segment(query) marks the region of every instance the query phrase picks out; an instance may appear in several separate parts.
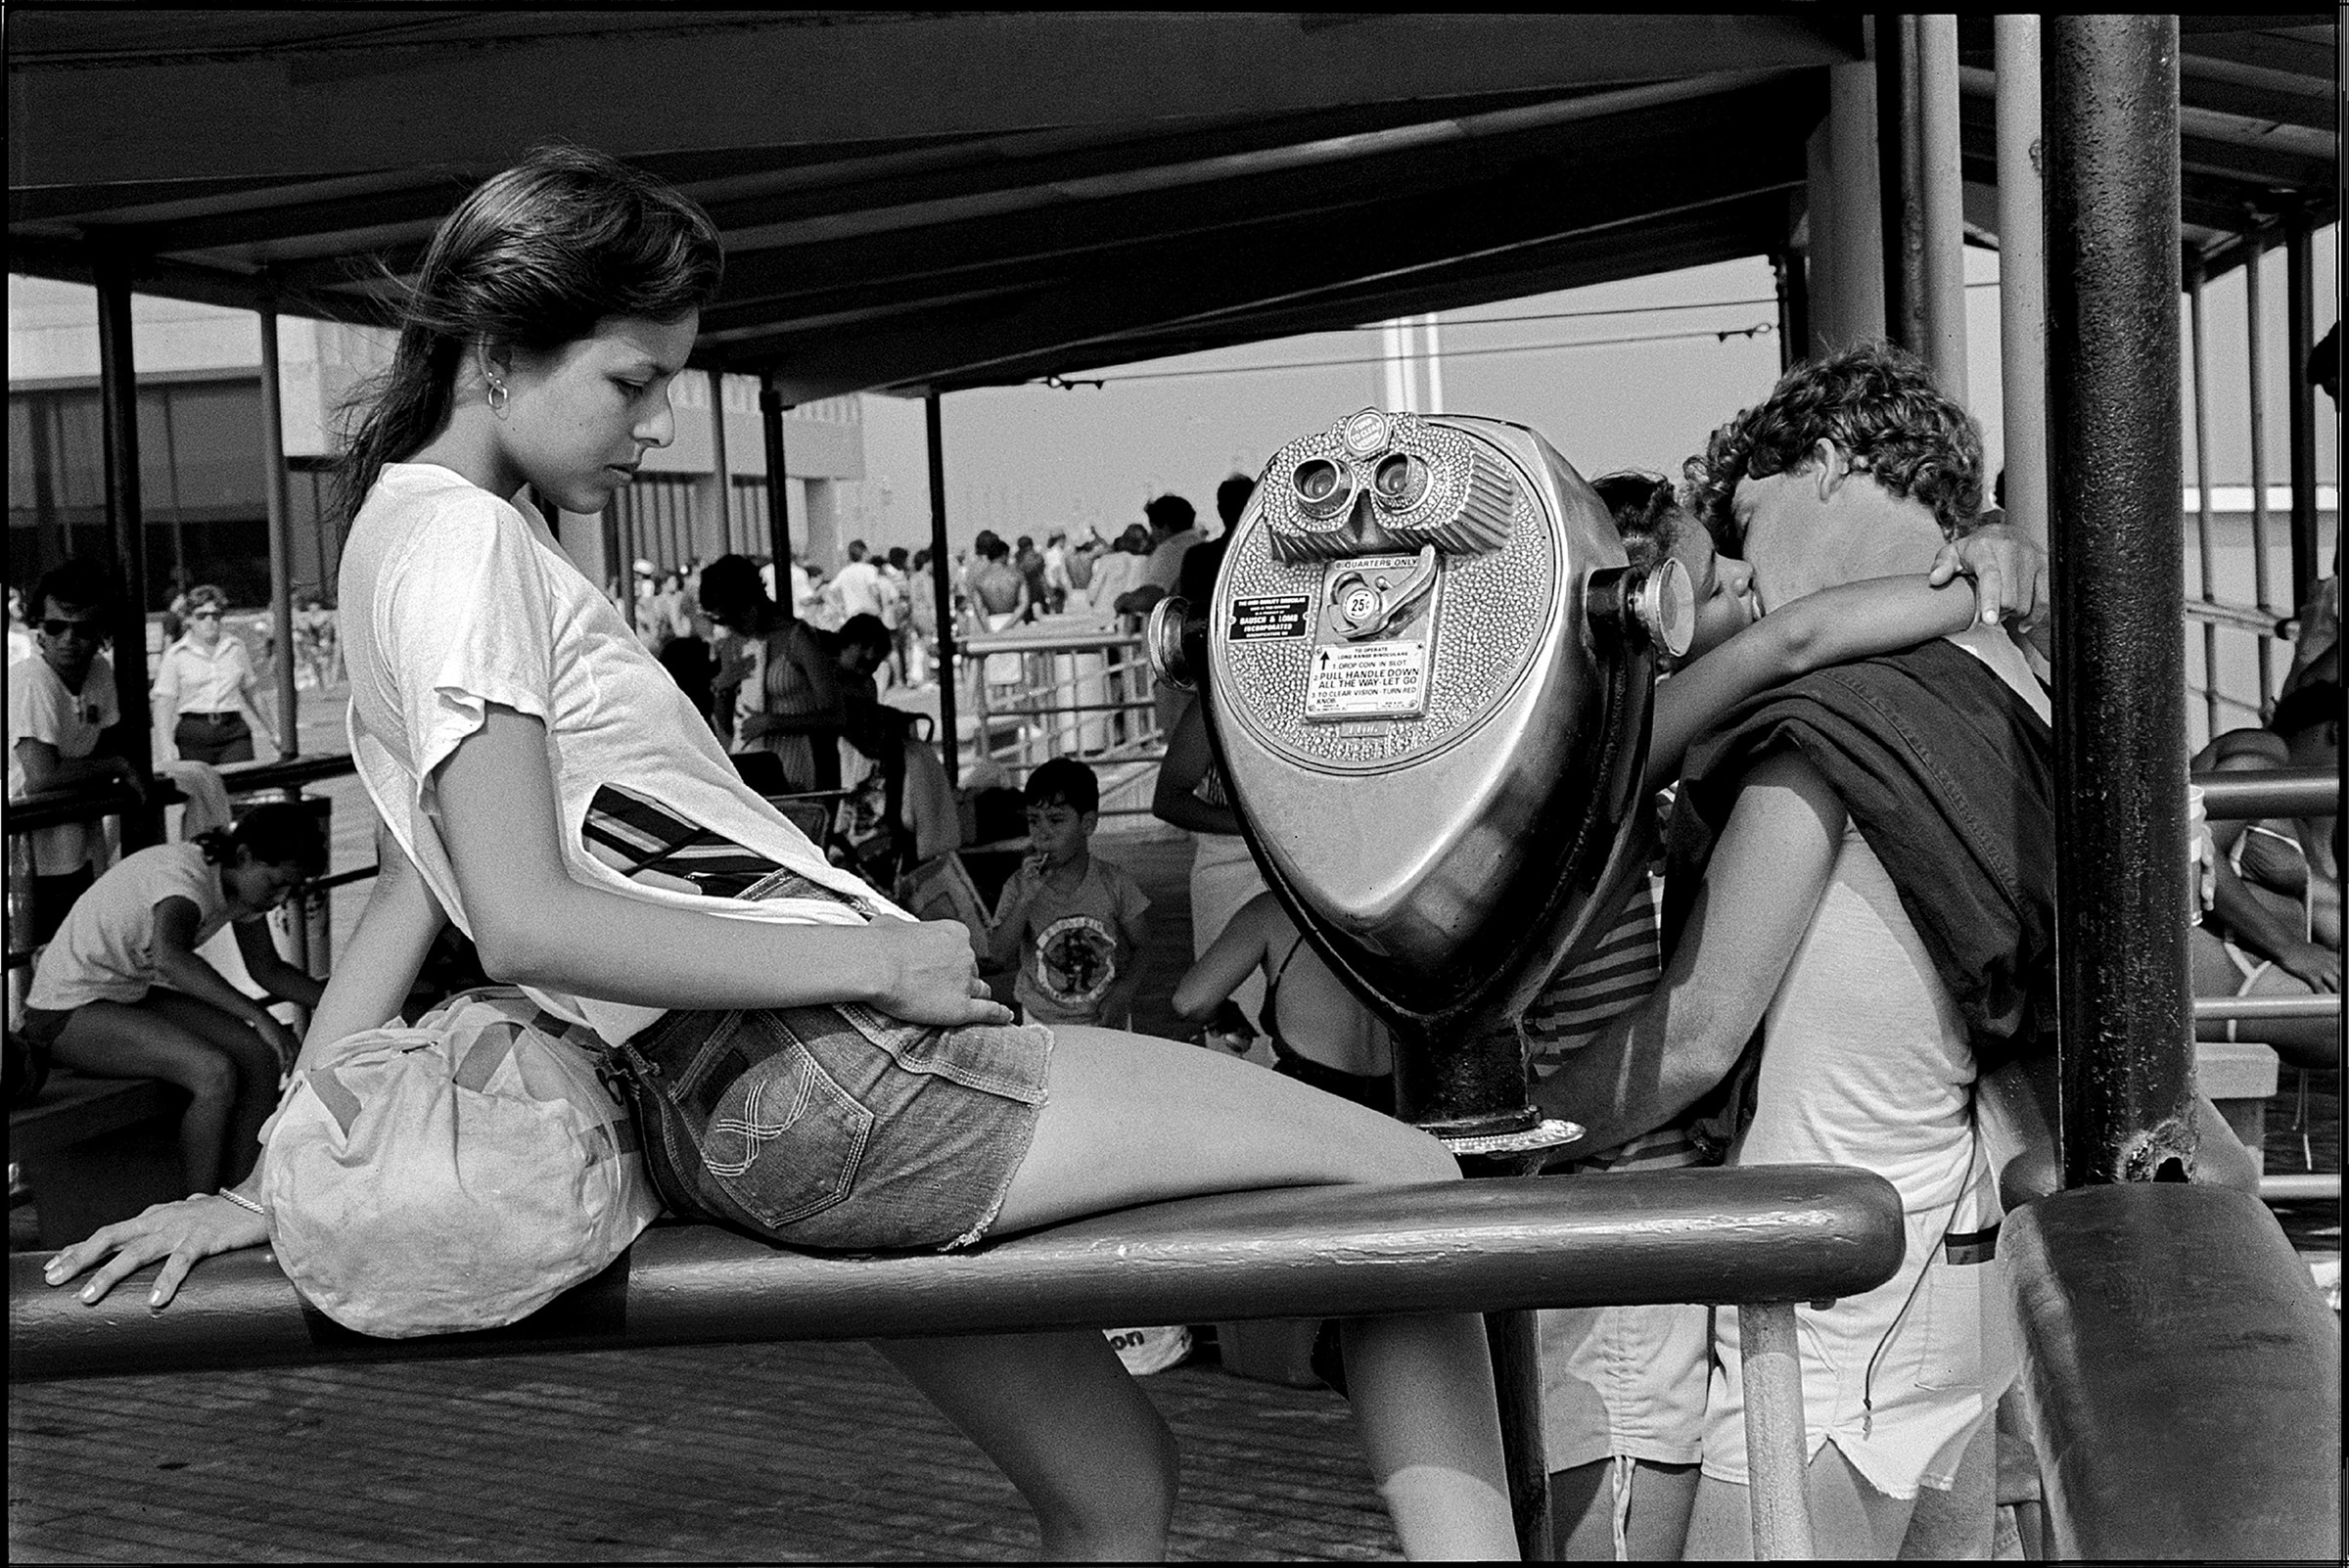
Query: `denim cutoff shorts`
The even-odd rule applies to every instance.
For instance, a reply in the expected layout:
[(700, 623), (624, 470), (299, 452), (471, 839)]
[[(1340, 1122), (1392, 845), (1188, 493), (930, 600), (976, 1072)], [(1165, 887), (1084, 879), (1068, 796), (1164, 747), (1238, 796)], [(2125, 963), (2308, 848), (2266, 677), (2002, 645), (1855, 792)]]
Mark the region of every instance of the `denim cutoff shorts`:
[(993, 1223), (1011, 1179), (1029, 1150), (1043, 1103), (1053, 1034), (1040, 1026), (944, 1029), (903, 1023), (856, 1003), (780, 1009), (672, 1012), (620, 1048), (632, 1062), (647, 1160), (669, 1205), (793, 1247), (857, 1251), (959, 1248), (977, 1243)]

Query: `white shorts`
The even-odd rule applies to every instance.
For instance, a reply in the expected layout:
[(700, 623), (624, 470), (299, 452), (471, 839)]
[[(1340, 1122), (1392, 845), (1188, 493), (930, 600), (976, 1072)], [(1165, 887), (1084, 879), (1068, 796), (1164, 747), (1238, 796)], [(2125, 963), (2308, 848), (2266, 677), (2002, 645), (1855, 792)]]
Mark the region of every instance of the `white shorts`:
[[(1972, 1435), (1991, 1414), (2014, 1371), (2003, 1260), (1954, 1264), (1937, 1227), (1921, 1240), (1911, 1226), (1911, 1254), (1930, 1253), (1920, 1281), (1916, 1268), (1906, 1266), (1884, 1286), (1825, 1309), (1796, 1308), (1809, 1459), (1831, 1440), (1871, 1487), (1888, 1498), (1912, 1500), (1920, 1485), (1948, 1491)], [(1715, 1314), (1714, 1352), (1702, 1451), (1704, 1475), (1736, 1484), (1748, 1484), (1739, 1333), (1736, 1312), (1725, 1308)], [(1901, 1308), (1912, 1285), (1916, 1294), (1904, 1316)]]
[(1699, 1460), (1705, 1425), (1712, 1310), (1695, 1303), (1541, 1311), (1539, 1317), (1544, 1441), (1548, 1469), (1554, 1472), (1611, 1458), (1632, 1458), (1686, 1465)]

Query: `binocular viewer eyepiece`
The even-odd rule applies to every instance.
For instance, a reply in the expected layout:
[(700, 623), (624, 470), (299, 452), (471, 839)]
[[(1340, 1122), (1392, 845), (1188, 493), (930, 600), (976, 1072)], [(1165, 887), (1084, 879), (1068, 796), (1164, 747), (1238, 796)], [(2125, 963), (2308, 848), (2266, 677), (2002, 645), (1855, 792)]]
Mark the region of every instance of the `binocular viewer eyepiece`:
[(1514, 1021), (1526, 1002), (1614, 916), (1635, 873), (1634, 835), (1658, 659), (1685, 652), (1695, 618), (1691, 583), (1679, 562), (1634, 570), (1610, 516), (1583, 478), (1535, 431), (1499, 420), (1363, 410), (1285, 446), (1269, 461), (1232, 534), (1209, 601), (1163, 600), (1149, 616), (1145, 648), (1159, 677), (1201, 692), (1212, 748), (1259, 866), (1319, 954), (1396, 1031), (1402, 1113), (1466, 1150), (1536, 1148), (1573, 1134), (1532, 1112)]

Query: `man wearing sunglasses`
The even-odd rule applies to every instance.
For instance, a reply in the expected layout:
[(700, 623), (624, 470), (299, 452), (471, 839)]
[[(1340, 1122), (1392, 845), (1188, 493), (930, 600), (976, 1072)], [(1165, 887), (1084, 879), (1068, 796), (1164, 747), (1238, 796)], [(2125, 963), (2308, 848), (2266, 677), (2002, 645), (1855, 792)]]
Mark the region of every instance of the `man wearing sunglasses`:
[[(86, 560), (72, 558), (44, 576), (35, 590), (37, 657), (21, 661), (8, 669), (9, 796), (117, 782), (136, 783), (137, 775), (114, 732), (120, 721), (113, 668), (99, 650), (112, 599), (112, 585), (102, 569)], [(45, 944), (94, 878), (103, 839), (97, 824), (76, 821), (29, 833), (34, 868), (31, 945)]]

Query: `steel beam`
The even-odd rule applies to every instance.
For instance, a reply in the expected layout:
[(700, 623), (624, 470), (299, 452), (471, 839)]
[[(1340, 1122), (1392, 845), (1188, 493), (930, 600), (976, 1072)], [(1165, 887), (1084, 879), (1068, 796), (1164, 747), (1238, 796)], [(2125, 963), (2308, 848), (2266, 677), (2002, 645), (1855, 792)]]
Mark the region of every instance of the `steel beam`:
[(2058, 929), (2063, 1146), (2066, 1185), (2183, 1178), (2193, 1170), (2195, 1079), (2187, 968), (2187, 756), (2185, 747), (2179, 355), (2178, 23), (2170, 15), (2054, 15), (2046, 20), (2043, 85), (2046, 126), (2055, 684)]
[(2292, 608), (2298, 614), (2309, 604), (2323, 569), (2319, 556), (2317, 514), (2316, 390), (2308, 375), (2310, 354), (2315, 345), (2312, 226), (2305, 208), (2296, 204), (2287, 213), (2285, 223), (2287, 332), (2290, 523)]
[(1925, 350), (1925, 245), (1921, 197), (1922, 175), (1921, 83), (1919, 79), (1918, 18), (1911, 14), (1878, 13), (1874, 21), (1879, 193), (1882, 215), (1885, 336), (1902, 347), (1920, 354)]
[(1995, 18), (1997, 172), (2005, 520), (2045, 547), (2048, 536), (2046, 297), (2047, 278), (2040, 146), (2042, 134), (2040, 19), (2035, 15), (2010, 15)]
[[(129, 269), (122, 258), (109, 254), (97, 269), (102, 423), (106, 495), (115, 605), (109, 630), (121, 729), (143, 800), (153, 803), (153, 746), (146, 654), (147, 590)], [(161, 842), (161, 810), (150, 804), (122, 815), (124, 853)]]
[(935, 389), (924, 396), (931, 515), (931, 564), (939, 644), (937, 674), (940, 710), (939, 745), (949, 785), (958, 785), (960, 749), (951, 585), (951, 562), (947, 542), (941, 395)]
[[(2266, 355), (2264, 337), (2264, 294), (2261, 277), (2267, 244), (2263, 236), (2244, 266), (2246, 317), (2246, 365), (2249, 419), (2249, 459), (2251, 474), (2251, 514), (2255, 601), (2261, 610), (2275, 610), (2272, 556), (2269, 537)], [(2270, 640), (2262, 638), (2256, 646), (2259, 703), (2264, 716), (2275, 697)]]
[(773, 372), (763, 375), (760, 402), (768, 479), (767, 494), (770, 552), (774, 567), (774, 598), (783, 617), (788, 621), (797, 617), (796, 598), (791, 588), (790, 570), (792, 562), (785, 468), (786, 459), (783, 421), (783, 402)]
[[(2186, 271), (2190, 344), (2189, 366), (2192, 405), (2196, 504), (2195, 525), (2201, 599), (2211, 602), (2215, 596), (2215, 570), (2212, 537), (2213, 519), (2212, 490), (2214, 483), (2209, 414), (2204, 300), (2205, 271), (2198, 256)], [(2215, 738), (2221, 731), (2220, 695), (2218, 689), (2218, 624), (2213, 619), (2201, 622), (2207, 737)]]
[(1939, 14), (1917, 18), (1919, 105), (1917, 114), (1919, 188), (1916, 195), (1922, 234), (1922, 338), (1918, 346), (1944, 392), (1962, 406), (1968, 399), (1967, 344), (1959, 132), (1958, 26), (1955, 15)]
[(1777, 325), (1782, 372), (1809, 355), (1811, 335), (1807, 257), (1804, 252), (1787, 250), (1774, 253), (1771, 258), (1774, 276), (1777, 310)]
[[(271, 580), (271, 624), (276, 653), (274, 675), (278, 712), (278, 744), (281, 756), (292, 759), (299, 754), (291, 593), (292, 548), (289, 485), (284, 456), (282, 390), (279, 369), (278, 319), (274, 299), (266, 297), (257, 313), (260, 340), (261, 441)], [(298, 921), (297, 931), (307, 929)]]
[(715, 544), (702, 552), (705, 560), (732, 551), (731, 503), (732, 478), (727, 448), (722, 369), (712, 367), (706, 373), (712, 406), (712, 431), (714, 477), (715, 483), (717, 521)]
[(1873, 69), (1865, 63), (1830, 68), (1824, 177), (1814, 176), (1810, 193), (1813, 230), (1811, 255), (1814, 266), (1814, 351), (1828, 352), (1884, 335), (1884, 258)]

